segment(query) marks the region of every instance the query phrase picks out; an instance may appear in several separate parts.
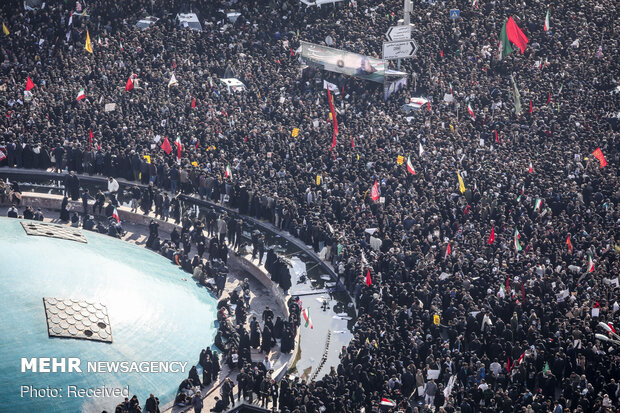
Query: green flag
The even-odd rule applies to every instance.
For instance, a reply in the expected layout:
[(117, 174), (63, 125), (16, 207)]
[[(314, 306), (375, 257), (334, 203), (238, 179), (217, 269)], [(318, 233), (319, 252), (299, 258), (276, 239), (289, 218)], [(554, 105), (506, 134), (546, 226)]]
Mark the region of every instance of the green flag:
[(503, 26), (502, 30), (500, 34), (499, 51), (499, 60), (501, 60), (509, 54), (513, 52), (508, 36), (506, 26), (506, 21)]
[(550, 370), (548, 362), (545, 362), (545, 364), (542, 371), (544, 373), (548, 372)]
[(513, 87), (513, 95), (515, 110), (515, 114), (518, 116), (521, 112), (522, 111), (520, 98), (520, 94), (516, 83), (513, 76), (511, 74), (511, 79)]

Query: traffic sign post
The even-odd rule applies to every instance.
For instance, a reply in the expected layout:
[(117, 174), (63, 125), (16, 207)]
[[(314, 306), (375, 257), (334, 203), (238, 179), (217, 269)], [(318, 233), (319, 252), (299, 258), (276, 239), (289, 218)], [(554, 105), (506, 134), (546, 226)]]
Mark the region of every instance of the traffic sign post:
[(411, 39), (411, 26), (409, 25), (407, 26), (403, 25), (401, 26), (393, 26), (389, 28), (385, 35), (388, 41), (392, 41), (407, 40)]
[(383, 43), (383, 59), (388, 60), (407, 58), (413, 57), (416, 53), (418, 49), (418, 46), (414, 39), (409, 40), (386, 42)]
[(450, 12), (450, 19), (456, 19), (460, 18), (460, 10), (458, 9), (451, 9)]

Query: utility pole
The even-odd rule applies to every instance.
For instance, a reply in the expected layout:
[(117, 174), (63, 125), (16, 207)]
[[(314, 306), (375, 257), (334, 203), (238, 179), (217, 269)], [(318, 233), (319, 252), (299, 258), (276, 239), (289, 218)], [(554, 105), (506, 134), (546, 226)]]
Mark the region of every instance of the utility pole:
[[(411, 0), (404, 0), (403, 13), (404, 13), (403, 20), (403, 25), (408, 26), (410, 25), (410, 14), (412, 10), (411, 8), (412, 4)], [(397, 63), (397, 67), (399, 71), (401, 68), (401, 59), (398, 59)]]

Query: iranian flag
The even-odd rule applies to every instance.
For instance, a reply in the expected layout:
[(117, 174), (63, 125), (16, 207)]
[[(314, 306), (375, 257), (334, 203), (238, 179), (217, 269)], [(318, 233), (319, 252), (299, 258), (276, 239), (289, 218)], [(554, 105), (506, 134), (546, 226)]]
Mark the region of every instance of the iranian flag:
[(307, 308), (303, 309), (302, 314), (303, 317), (305, 322), (305, 326), (307, 329), (308, 325), (311, 329), (313, 329), (313, 325), (310, 317), (309, 310), (310, 309)]
[(513, 238), (513, 242), (515, 250), (515, 252), (519, 252), (522, 251), (522, 248), (519, 241), (520, 235), (518, 229), (515, 229), (514, 237)]
[(181, 141), (179, 136), (178, 135), (175, 141), (175, 145), (177, 149), (177, 161), (180, 165), (181, 160), (182, 146)]
[(544, 31), (549, 31), (550, 27), (550, 15), (549, 10), (548, 8), (546, 15), (544, 23)]
[(79, 101), (83, 99), (85, 99), (85, 95), (84, 88), (81, 88), (78, 94), (76, 99), (78, 100), (76, 101)]
[(371, 190), (371, 198), (373, 201), (377, 201), (380, 197), (380, 194), (377, 182), (377, 180), (375, 180), (374, 184)]
[(595, 266), (594, 262), (592, 258), (591, 254), (588, 254), (588, 271), (589, 273), (594, 272)]
[(409, 154), (407, 161), (407, 169), (411, 174), (416, 175), (413, 164), (411, 162), (410, 156)]
[(513, 51), (511, 44), (512, 43), (520, 49), (522, 54), (523, 54), (529, 41), (521, 29), (516, 24), (512, 17), (509, 17), (504, 25), (500, 34), (499, 49), (499, 60), (501, 60)]
[(385, 406), (391, 407), (395, 407), (396, 405), (395, 401), (385, 397), (381, 399), (380, 405)]
[(114, 208), (112, 217), (116, 220), (117, 223), (120, 223), (120, 218), (118, 212), (116, 208)]
[(471, 108), (471, 103), (468, 103), (468, 107), (467, 108), (468, 112), (475, 122), (475, 120), (476, 119), (472, 106)]
[(542, 203), (542, 199), (540, 198), (536, 198), (534, 210), (537, 211), (539, 211), (541, 207)]
[(225, 178), (231, 178), (232, 176), (232, 171), (230, 165), (230, 163), (228, 163), (225, 170)]

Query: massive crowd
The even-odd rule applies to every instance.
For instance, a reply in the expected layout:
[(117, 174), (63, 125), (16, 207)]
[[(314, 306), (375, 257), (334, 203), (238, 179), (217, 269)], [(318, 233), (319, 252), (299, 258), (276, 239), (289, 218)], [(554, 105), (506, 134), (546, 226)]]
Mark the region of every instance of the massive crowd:
[[(286, 381), (280, 388), (279, 409), (284, 412), (422, 411), (503, 412), (617, 411), (620, 406), (620, 359), (617, 345), (594, 337), (618, 324), (618, 217), (617, 84), (617, 3), (603, 0), (538, 2), (490, 1), (414, 2), (410, 20), (420, 50), (415, 58), (403, 61), (401, 69), (410, 74), (406, 88), (385, 102), (381, 85), (301, 68), (297, 51), (301, 40), (322, 44), (329, 35), (335, 47), (379, 58), (384, 32), (402, 16), (402, 1), (366, 2), (360, 0), (309, 8), (295, 0), (224, 2), (134, 1), (130, 3), (90, 0), (82, 17), (69, 2), (47, 1), (44, 9), (24, 12), (19, 1), (3, 1), (0, 17), (9, 32), (0, 42), (2, 105), (0, 148), (6, 155), (0, 166), (65, 170), (139, 180), (160, 190), (191, 193), (238, 208), (241, 213), (270, 221), (326, 254), (357, 301), (359, 313), (351, 343), (342, 353), (340, 366), (316, 381)], [(496, 51), (502, 24), (511, 15), (530, 39), (524, 54), (516, 51), (500, 61)], [(335, 148), (323, 78), (337, 84), (340, 93), (334, 96), (340, 130)], [(190, 8), (202, 18), (202, 33), (177, 27), (175, 13)], [(429, 98), (429, 106), (409, 115), (399, 108), (412, 95)], [(228, 93), (218, 80), (234, 76), (248, 87), (244, 93)], [(162, 19), (146, 31), (134, 28), (136, 20), (147, 13)], [(517, 82), (524, 111), (515, 115), (510, 74)], [(232, 24), (225, 16), (230, 4), (242, 15)], [(592, 154), (599, 147), (609, 164), (602, 168)], [(395, 160), (411, 156), (414, 175)], [(371, 200), (371, 186), (377, 180), (382, 202)], [(171, 155), (160, 149), (166, 137), (173, 146)], [(448, 19), (450, 8), (460, 8), (459, 20)], [(87, 27), (94, 53), (84, 50)], [(547, 10), (551, 17), (550, 31), (542, 29)], [(24, 94), (27, 76), (36, 86)], [(183, 146), (178, 164), (176, 138)], [(124, 88), (131, 75), (135, 89)], [(167, 86), (173, 73), (179, 84)], [(87, 98), (75, 100), (82, 87)]]

